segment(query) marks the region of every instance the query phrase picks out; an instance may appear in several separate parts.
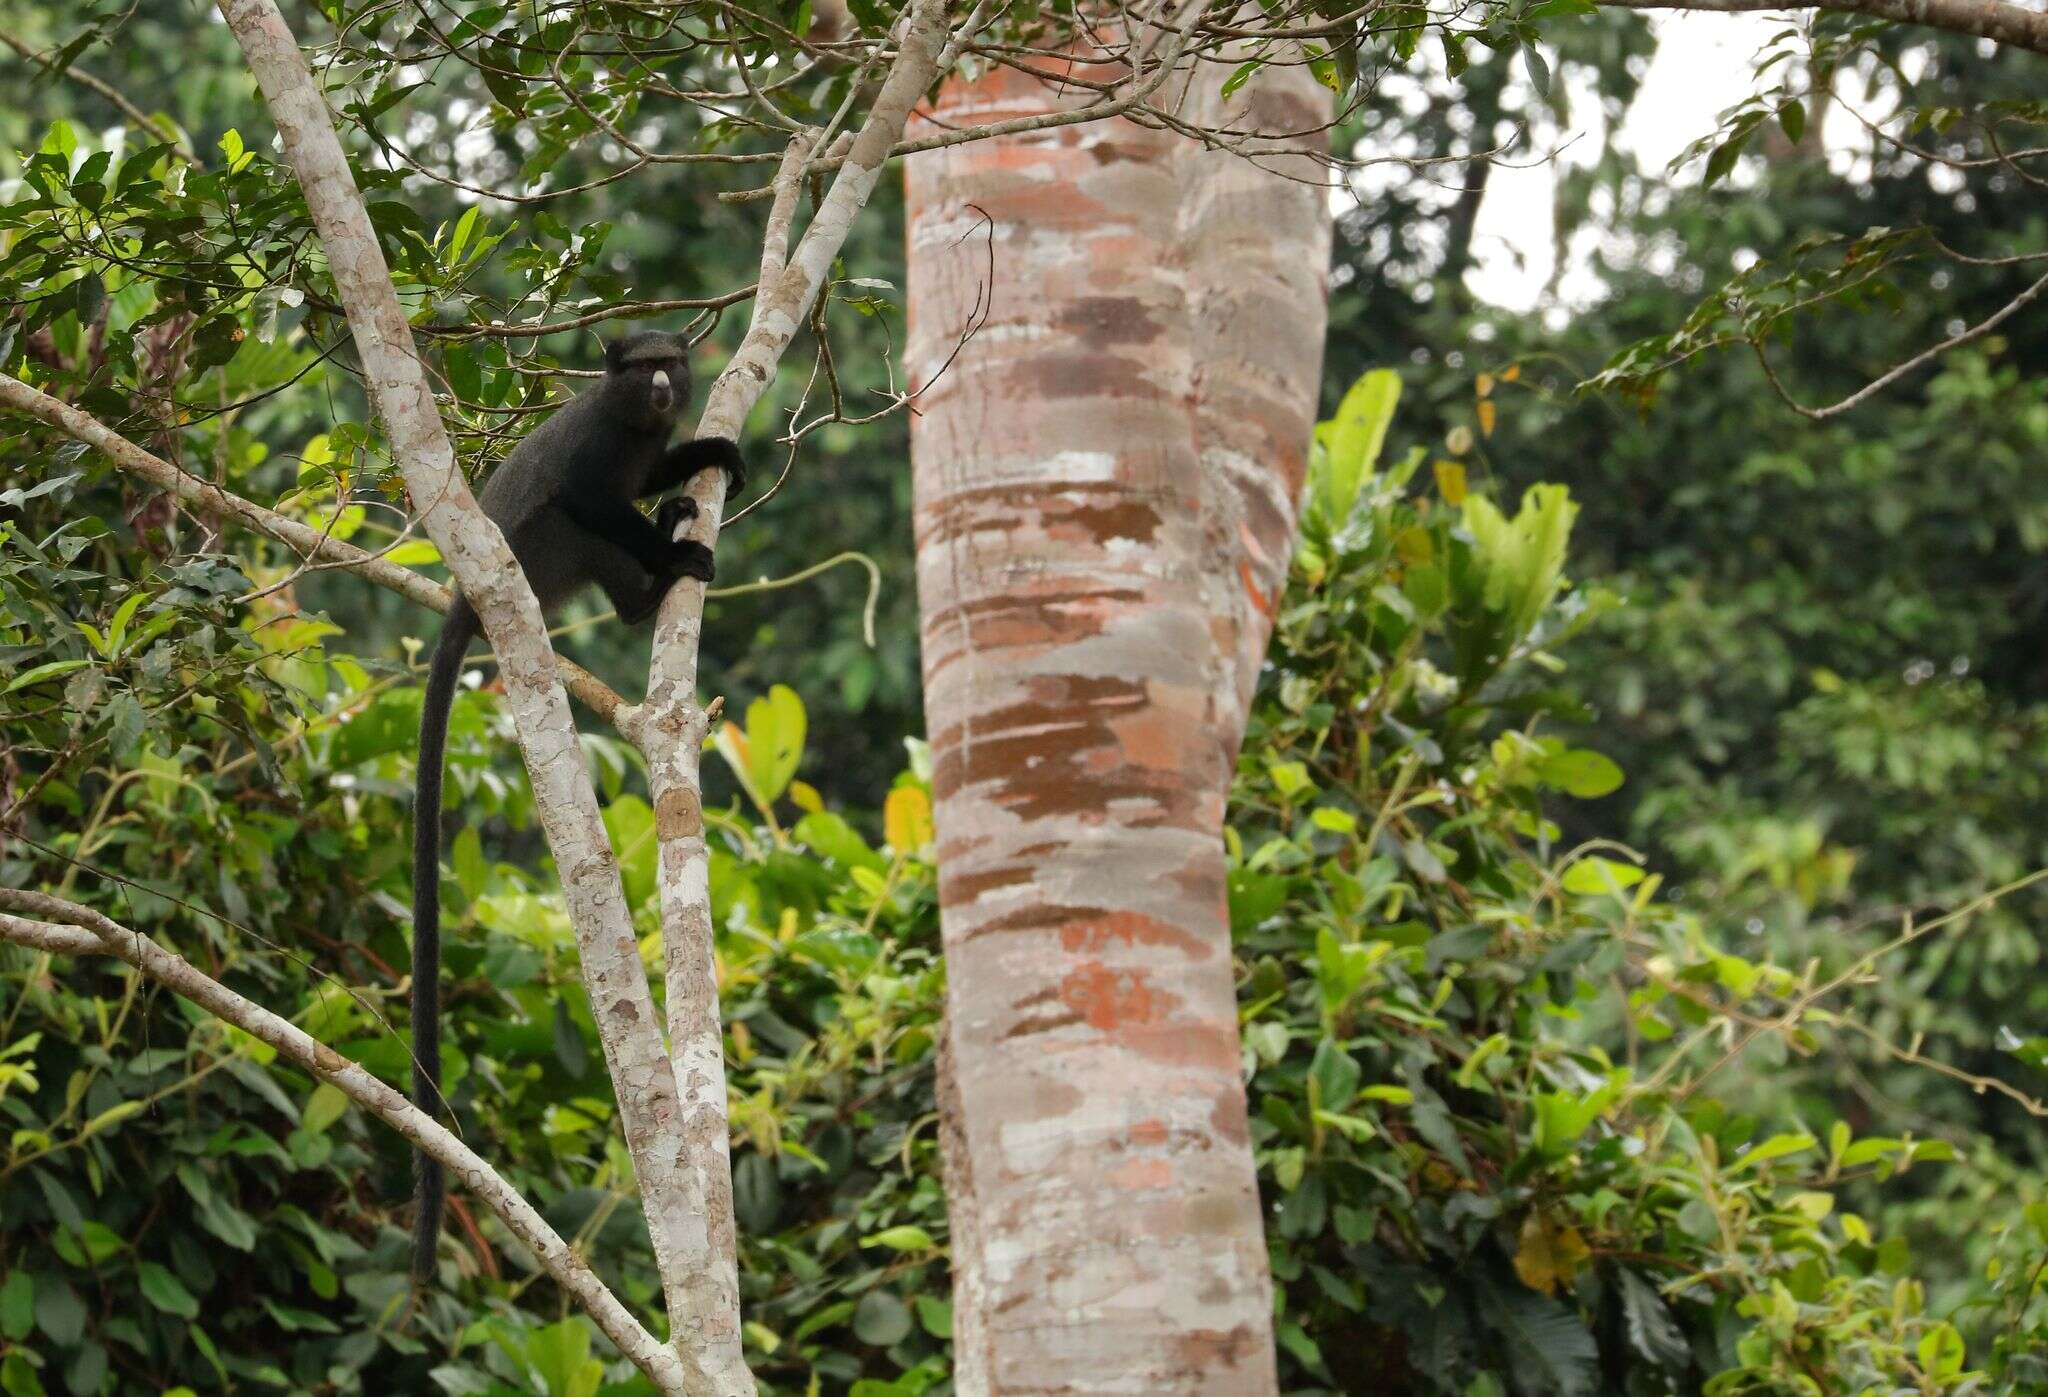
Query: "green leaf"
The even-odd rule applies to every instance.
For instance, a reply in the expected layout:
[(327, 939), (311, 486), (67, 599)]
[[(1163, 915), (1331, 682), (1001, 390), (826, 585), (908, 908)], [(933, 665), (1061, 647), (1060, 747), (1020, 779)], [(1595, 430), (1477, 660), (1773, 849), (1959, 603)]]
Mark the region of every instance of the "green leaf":
[(86, 1307), (67, 1281), (45, 1275), (37, 1287), (34, 1299), (34, 1312), (37, 1325), (50, 1340), (61, 1348), (69, 1348), (77, 1344), (83, 1335), (87, 1316)]
[(47, 662), (33, 667), (16, 676), (0, 693), (11, 693), (43, 681), (87, 666), (92, 662), (82, 659), (72, 659)]
[(1334, 418), (1316, 429), (1320, 451), (1311, 466), (1313, 497), (1330, 527), (1334, 528), (1347, 518), (1363, 484), (1378, 462), (1387, 432), (1399, 400), (1402, 384), (1399, 375), (1391, 369), (1376, 369), (1365, 374), (1349, 389)]
[(913, 1225), (906, 1224), (887, 1228), (862, 1240), (861, 1246), (865, 1248), (882, 1247), (899, 1252), (935, 1250), (936, 1244), (926, 1229)]
[(322, 1133), (345, 1113), (349, 1104), (348, 1096), (332, 1084), (323, 1082), (315, 1088), (303, 1110), (300, 1128), (312, 1134)]
[(1481, 1313), (1505, 1339), (1514, 1370), (1523, 1380), (1524, 1390), (1543, 1393), (1547, 1397), (1587, 1397), (1599, 1389), (1599, 1354), (1595, 1340), (1569, 1304), (1528, 1290), (1511, 1290), (1489, 1282), (1479, 1287)]
[(178, 1278), (161, 1264), (154, 1262), (144, 1262), (137, 1268), (140, 1287), (146, 1299), (158, 1309), (188, 1320), (195, 1319), (199, 1311), (198, 1301)]
[(853, 1317), (853, 1330), (861, 1342), (877, 1348), (888, 1348), (909, 1336), (913, 1327), (912, 1314), (902, 1300), (889, 1291), (878, 1289), (867, 1292), (857, 1305)]
[(603, 819), (619, 861), (622, 878), (629, 905), (639, 907), (656, 894), (659, 850), (652, 809), (639, 796), (621, 795), (603, 810)]
[(587, 1323), (581, 1319), (572, 1317), (533, 1332), (526, 1341), (527, 1358), (544, 1382), (548, 1397), (595, 1397), (603, 1382), (603, 1364), (591, 1355), (591, 1335)]
[(34, 1322), (33, 1309), (36, 1289), (34, 1281), (26, 1270), (15, 1267), (5, 1281), (0, 1283), (0, 1336), (12, 1342), (18, 1342), (27, 1336)]
[(1756, 1165), (1814, 1148), (1819, 1143), (1813, 1135), (1801, 1133), (1785, 1133), (1773, 1137), (1739, 1155), (1728, 1167), (1728, 1173), (1738, 1173)]
[(1624, 774), (1618, 764), (1602, 754), (1586, 749), (1573, 749), (1552, 755), (1535, 764), (1534, 771), (1538, 779), (1575, 797), (1585, 799), (1599, 798), (1611, 793), (1623, 784)]
[(1806, 124), (1805, 110), (1799, 99), (1789, 99), (1778, 108), (1777, 116), (1781, 127), (1788, 141), (1795, 145), (1799, 143), (1803, 135)]
[(1564, 485), (1535, 485), (1524, 493), (1517, 513), (1511, 521), (1486, 496), (1468, 493), (1463, 506), (1463, 522), (1473, 541), (1474, 560), (1483, 579), (1483, 605), (1501, 620), (1507, 645), (1518, 643), (1537, 622), (1559, 588), (1570, 535), (1578, 509)]
[(921, 1295), (914, 1299), (919, 1321), (928, 1333), (941, 1340), (950, 1340), (953, 1332), (953, 1312), (950, 1302), (928, 1295)]
[(888, 865), (844, 819), (828, 810), (804, 815), (794, 828), (795, 836), (811, 849), (846, 868), (867, 868), (877, 872), (885, 871)]
[(1355, 1059), (1332, 1039), (1324, 1037), (1319, 1044), (1310, 1066), (1310, 1081), (1318, 1094), (1314, 1104), (1320, 1109), (1334, 1112), (1341, 1111), (1355, 1099), (1362, 1077), (1362, 1071)]
[(1631, 1270), (1621, 1269), (1619, 1273), (1621, 1300), (1628, 1342), (1644, 1360), (1672, 1369), (1682, 1368), (1690, 1359), (1690, 1348), (1685, 1335), (1655, 1287)]
[(1965, 1346), (1961, 1335), (1951, 1324), (1941, 1322), (1934, 1325), (1918, 1342), (1917, 1351), (1921, 1367), (1931, 1376), (1937, 1379), (1953, 1377), (1961, 1372), (1965, 1359)]
[(137, 1098), (119, 1102), (90, 1119), (80, 1131), (80, 1139), (94, 1135), (142, 1112), (148, 1103)]
[(1577, 895), (1590, 896), (1619, 892), (1642, 881), (1644, 874), (1642, 870), (1632, 865), (1590, 855), (1573, 863), (1559, 880), (1564, 890)]
[(136, 611), (151, 595), (138, 588), (129, 594), (118, 607), (109, 624), (108, 633), (108, 653), (116, 657), (122, 652), (124, 639), (129, 625)]

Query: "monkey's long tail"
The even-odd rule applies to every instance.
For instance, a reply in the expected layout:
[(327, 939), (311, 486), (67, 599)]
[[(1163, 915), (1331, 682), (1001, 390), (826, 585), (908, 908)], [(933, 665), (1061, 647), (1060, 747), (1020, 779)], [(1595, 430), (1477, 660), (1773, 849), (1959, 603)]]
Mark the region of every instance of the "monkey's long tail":
[[(445, 1102), (440, 1090), (439, 881), (444, 756), (449, 717), (464, 654), (480, 628), (475, 612), (458, 596), (446, 619), (432, 656), (423, 700), (417, 753), (413, 885), (412, 1005), (413, 1049), (412, 1101), (436, 1121), (445, 1118)], [(411, 1274), (422, 1285), (433, 1278), (446, 1184), (441, 1164), (415, 1148), (416, 1212)]]

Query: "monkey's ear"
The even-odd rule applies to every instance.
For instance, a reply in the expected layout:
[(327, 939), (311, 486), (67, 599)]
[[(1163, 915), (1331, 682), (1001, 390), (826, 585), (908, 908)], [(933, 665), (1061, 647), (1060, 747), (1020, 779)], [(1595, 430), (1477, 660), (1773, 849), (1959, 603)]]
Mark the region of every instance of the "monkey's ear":
[(626, 341), (625, 337), (621, 336), (603, 342), (605, 366), (608, 372), (618, 372), (624, 369), (624, 352)]

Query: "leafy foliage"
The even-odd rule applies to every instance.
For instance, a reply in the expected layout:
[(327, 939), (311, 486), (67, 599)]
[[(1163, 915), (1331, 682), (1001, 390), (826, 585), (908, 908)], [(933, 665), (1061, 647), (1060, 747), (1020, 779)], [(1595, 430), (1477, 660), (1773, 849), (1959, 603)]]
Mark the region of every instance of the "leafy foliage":
[[(1571, 501), (1554, 489), (1488, 515), (1455, 473), (1376, 460), (1396, 396), (1381, 385), (1359, 433), (1324, 433), (1314, 481), (1333, 505), (1305, 536), (1240, 768), (1229, 833), (1245, 1054), (1289, 1392), (1604, 1393), (1807, 1391), (1816, 1371), (1852, 1390), (2021, 1391), (2041, 1369), (2043, 1208), (2006, 1219), (2008, 1262), (1968, 1305), (1933, 1314), (1904, 1244), (1836, 1203), (1842, 1183), (1939, 1168), (1943, 1142), (1767, 1125), (1708, 1096), (1690, 1052), (1799, 1001), (1801, 977), (1725, 948), (1616, 845), (1562, 846), (1549, 806), (1606, 795), (1621, 775), (1610, 761), (1539, 731), (1573, 708), (1554, 686), (1555, 652), (1603, 606), (1560, 581)], [(0, 1103), (12, 1136), (0, 1168), (0, 1390), (125, 1391), (139, 1372), (165, 1385), (580, 1394), (644, 1389), (481, 1212), (459, 1208), (435, 1297), (404, 1304), (406, 1158), (397, 1137), (243, 1039), (101, 962), (67, 963), (0, 949)], [(8, 557), (59, 557), (76, 536), (69, 573), (7, 572), (6, 636), (19, 673), (77, 661), (18, 688), (10, 704), (90, 677), (107, 697), (39, 716), (58, 773), (30, 792), (0, 873), (101, 901), (394, 1081), (405, 1061), (386, 1009), (402, 1002), (404, 839), (416, 687), (337, 653), (331, 632), (281, 658), (261, 638), (303, 616), (216, 618), (215, 704), (156, 702), (141, 675), (155, 646), (187, 647), (222, 590), (172, 595), (156, 567), (110, 550), (89, 466), (72, 492), (27, 500)], [(782, 689), (714, 737), (741, 793), (710, 812), (749, 1355), (771, 1390), (899, 1397), (945, 1390), (951, 1328), (933, 1082), (942, 1001), (926, 752), (913, 741), (877, 831), (829, 810), (801, 774), (816, 758), (803, 703)], [(453, 844), (447, 881), (451, 1093), (459, 1124), (638, 1307), (658, 1310), (658, 1290), (566, 923), (546, 870), (530, 871), (527, 799), (487, 689), (460, 699), (450, 765), (472, 823)], [(656, 929), (651, 816), (617, 747), (591, 740), (640, 926)], [(113, 746), (106, 707), (131, 691), (144, 719), (130, 746)], [(230, 592), (274, 571), (249, 557)]]

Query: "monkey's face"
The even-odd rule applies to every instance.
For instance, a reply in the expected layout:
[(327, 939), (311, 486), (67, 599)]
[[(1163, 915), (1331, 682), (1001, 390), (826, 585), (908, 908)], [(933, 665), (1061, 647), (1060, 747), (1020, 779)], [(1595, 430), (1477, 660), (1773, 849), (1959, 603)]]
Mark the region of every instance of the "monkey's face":
[(607, 352), (607, 387), (624, 414), (637, 426), (649, 432), (667, 432), (689, 401), (693, 386), (683, 343), (674, 337), (662, 334), (644, 334), (614, 344)]

